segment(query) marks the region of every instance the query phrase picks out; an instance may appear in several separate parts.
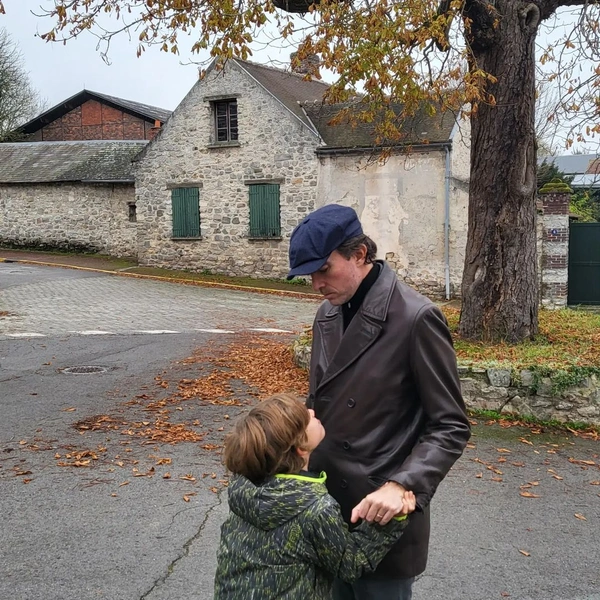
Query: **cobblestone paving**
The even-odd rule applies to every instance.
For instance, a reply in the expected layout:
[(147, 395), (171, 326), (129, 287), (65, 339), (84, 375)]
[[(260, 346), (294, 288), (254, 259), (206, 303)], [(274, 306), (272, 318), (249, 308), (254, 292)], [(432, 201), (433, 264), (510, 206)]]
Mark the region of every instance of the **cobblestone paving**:
[(318, 306), (317, 302), (276, 296), (170, 283), (46, 267), (0, 263), (0, 312), (9, 312), (8, 316), (0, 317), (0, 337), (18, 337), (75, 334), (127, 334), (139, 332), (172, 333), (200, 330), (215, 330), (225, 332), (235, 332), (251, 329), (298, 331), (311, 322)]

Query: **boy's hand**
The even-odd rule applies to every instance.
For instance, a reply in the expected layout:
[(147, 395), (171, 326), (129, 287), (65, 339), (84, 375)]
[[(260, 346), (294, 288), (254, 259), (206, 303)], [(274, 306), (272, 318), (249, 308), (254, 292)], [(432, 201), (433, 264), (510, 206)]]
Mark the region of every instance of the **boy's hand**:
[(363, 519), (369, 522), (375, 522), (385, 526), (393, 517), (398, 516), (406, 515), (415, 510), (416, 506), (416, 499), (413, 493), (405, 490), (402, 486), (395, 482), (389, 482), (374, 492), (368, 495), (352, 510), (351, 519), (351, 523), (356, 523), (359, 519)]

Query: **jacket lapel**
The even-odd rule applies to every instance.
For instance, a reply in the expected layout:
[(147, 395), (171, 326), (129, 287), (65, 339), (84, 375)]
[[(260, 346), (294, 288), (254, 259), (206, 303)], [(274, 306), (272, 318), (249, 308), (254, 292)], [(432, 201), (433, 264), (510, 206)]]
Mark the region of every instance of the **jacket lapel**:
[(381, 325), (368, 320), (360, 311), (354, 318), (345, 333), (343, 333), (343, 320), (340, 310), (338, 316), (331, 319), (318, 322), (318, 326), (322, 337), (326, 362), (325, 371), (317, 389), (321, 388), (353, 363), (374, 343), (382, 329)]
[(391, 296), (397, 282), (396, 274), (383, 262), (381, 273), (366, 297), (361, 307), (344, 334), (342, 312), (340, 307), (334, 307), (321, 319), (317, 320), (323, 352), (323, 376), (317, 387), (317, 391), (351, 365), (375, 342), (383, 328), (382, 324), (386, 318)]

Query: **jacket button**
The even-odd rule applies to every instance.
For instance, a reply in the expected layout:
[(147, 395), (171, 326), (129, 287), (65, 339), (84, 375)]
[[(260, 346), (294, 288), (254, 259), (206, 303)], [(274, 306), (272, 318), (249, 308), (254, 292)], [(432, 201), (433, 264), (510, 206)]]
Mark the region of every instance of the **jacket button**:
[(350, 398), (347, 402), (347, 406), (351, 408), (355, 407), (356, 403), (356, 401), (352, 398)]
[(340, 487), (344, 489), (348, 487), (348, 483), (345, 479), (341, 479), (340, 482)]
[(350, 450), (351, 446), (349, 442), (345, 441), (344, 440), (343, 445), (344, 450)]

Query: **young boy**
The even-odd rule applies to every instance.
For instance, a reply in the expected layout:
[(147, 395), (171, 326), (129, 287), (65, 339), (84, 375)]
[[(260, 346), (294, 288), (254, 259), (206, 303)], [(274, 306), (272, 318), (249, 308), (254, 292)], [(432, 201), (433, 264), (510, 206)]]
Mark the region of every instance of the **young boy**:
[[(298, 398), (288, 394), (280, 394), (263, 401), (238, 422), (226, 441), (224, 458), (227, 468), (234, 474), (228, 489), (230, 515), (222, 526), (215, 584), (215, 600), (323, 600), (331, 598), (331, 588), (334, 577), (350, 582), (373, 570), (401, 535), (408, 522), (406, 516), (394, 519), (386, 526), (363, 522), (351, 532), (343, 520), (338, 503), (327, 493), (325, 472), (318, 475), (306, 471), (311, 453), (326, 435), (323, 426)], [(415, 496), (408, 491), (404, 499), (406, 513), (415, 510)]]

